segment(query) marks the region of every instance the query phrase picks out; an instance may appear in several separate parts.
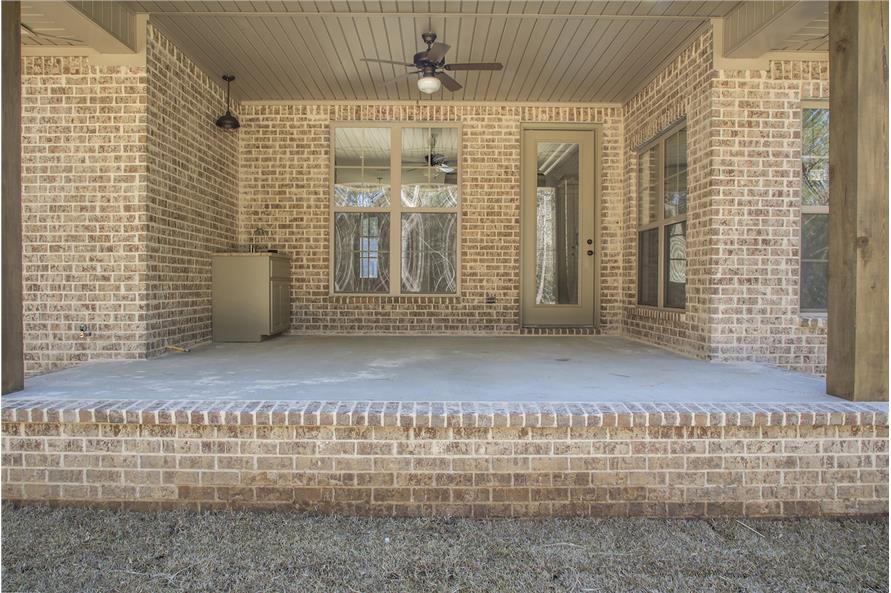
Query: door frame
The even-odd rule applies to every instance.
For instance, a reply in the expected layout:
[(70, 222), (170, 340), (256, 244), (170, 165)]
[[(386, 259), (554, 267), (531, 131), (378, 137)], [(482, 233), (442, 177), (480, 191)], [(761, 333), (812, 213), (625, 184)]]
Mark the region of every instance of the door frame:
[(519, 172), (520, 182), (520, 239), (519, 243), (520, 253), (519, 311), (518, 318), (520, 327), (550, 327), (545, 325), (527, 325), (524, 320), (525, 306), (525, 283), (529, 272), (534, 270), (535, 262), (527, 261), (523, 229), (523, 221), (526, 214), (526, 191), (523, 168), (526, 147), (525, 136), (526, 131), (546, 131), (550, 130), (588, 132), (593, 135), (594, 154), (593, 171), (594, 216), (593, 225), (594, 254), (593, 271), (593, 305), (594, 317), (590, 326), (586, 325), (577, 327), (592, 327), (596, 330), (600, 328), (601, 246), (601, 224), (602, 158), (602, 136), (603, 124), (585, 123), (563, 123), (525, 122), (520, 124), (520, 168)]

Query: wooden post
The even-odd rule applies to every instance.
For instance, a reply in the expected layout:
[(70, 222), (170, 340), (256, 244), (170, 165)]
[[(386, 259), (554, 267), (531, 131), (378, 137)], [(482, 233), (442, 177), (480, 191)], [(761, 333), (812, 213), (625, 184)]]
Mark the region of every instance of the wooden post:
[(867, 1), (851, 2), (840, 1), (830, 3), (830, 193), (827, 393), (855, 401), (887, 401), (889, 376), (888, 207), (888, 72), (887, 59), (888, 3)]
[(22, 257), (21, 176), (21, 37), (20, 28), (21, 6), (19, 1), (2, 2), (2, 71), (2, 170), (2, 268), (0, 275), (2, 282), (2, 394), (20, 390), (24, 387), (23, 341)]

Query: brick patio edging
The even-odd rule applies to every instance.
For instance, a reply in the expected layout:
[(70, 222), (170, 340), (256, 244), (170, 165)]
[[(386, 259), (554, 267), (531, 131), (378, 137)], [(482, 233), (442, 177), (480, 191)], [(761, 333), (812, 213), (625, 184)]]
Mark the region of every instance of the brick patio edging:
[(888, 507), (888, 404), (544, 404), (329, 402), (52, 401), (13, 397), (2, 400), (2, 499), (12, 502), (89, 505), (149, 509), (185, 506), (196, 509), (243, 508), (382, 515), (467, 516), (633, 516), (678, 517), (752, 516), (763, 517), (886, 515)]
[(1, 401), (3, 422), (58, 422), (147, 424), (341, 426), (460, 427), (523, 427), (536, 428), (559, 427), (711, 426), (871, 425), (888, 427), (889, 406), (884, 403), (795, 403), (779, 404), (731, 403), (525, 403), (451, 402), (313, 401), (251, 400), (225, 401), (155, 400), (82, 400), (13, 398)]

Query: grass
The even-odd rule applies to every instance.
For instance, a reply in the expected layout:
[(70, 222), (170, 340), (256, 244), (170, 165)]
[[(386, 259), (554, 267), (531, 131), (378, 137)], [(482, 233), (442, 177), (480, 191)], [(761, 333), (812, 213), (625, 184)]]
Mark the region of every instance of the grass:
[(653, 593), (698, 592), (875, 592), (888, 590), (888, 522), (819, 519), (771, 521), (744, 520), (548, 519), (537, 520), (387, 519), (239, 512), (126, 512), (80, 508), (18, 507), (4, 505), (2, 513), (2, 584), (4, 592), (328, 592), (640, 592)]

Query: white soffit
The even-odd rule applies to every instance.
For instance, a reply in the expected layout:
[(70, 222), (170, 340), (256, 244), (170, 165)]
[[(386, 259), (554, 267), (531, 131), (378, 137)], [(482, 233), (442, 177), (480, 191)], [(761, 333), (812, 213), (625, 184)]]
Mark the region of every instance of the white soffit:
[[(210, 75), (235, 74), (232, 95), (239, 100), (293, 101), (426, 100), (613, 103), (626, 101), (644, 83), (653, 76), (666, 59), (685, 47), (711, 17), (722, 17), (736, 6), (735, 2), (662, 0), (626, 2), (517, 2), (513, 1), (379, 2), (129, 2), (133, 11), (143, 14)], [(502, 62), (505, 68), (498, 72), (454, 72), (464, 89), (421, 96), (412, 77), (389, 85), (380, 83), (408, 71), (401, 66), (362, 62), (361, 58), (406, 60), (423, 47), (420, 35), (429, 29), (438, 34), (439, 40), (452, 46), (447, 62)]]

